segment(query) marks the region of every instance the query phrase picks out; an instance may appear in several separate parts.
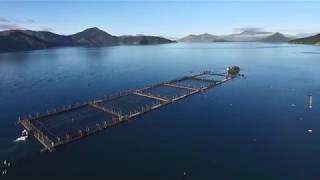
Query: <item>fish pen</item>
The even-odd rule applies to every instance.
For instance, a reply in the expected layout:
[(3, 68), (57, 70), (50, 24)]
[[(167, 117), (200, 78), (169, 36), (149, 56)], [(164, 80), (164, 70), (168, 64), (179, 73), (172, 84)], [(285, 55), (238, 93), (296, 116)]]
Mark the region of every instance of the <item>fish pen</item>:
[(225, 73), (216, 73), (209, 71), (190, 76), (187, 76), (174, 80), (148, 86), (140, 89), (123, 92), (116, 95), (98, 98), (89, 102), (79, 103), (50, 111), (42, 114), (37, 114), (33, 117), (30, 116), (26, 118), (20, 119), (18, 121), (28, 133), (34, 136), (44, 147), (41, 151), (54, 151), (59, 146), (64, 145), (87, 136), (127, 121), (134, 117), (141, 115), (189, 96), (203, 91), (233, 79), (238, 76)]

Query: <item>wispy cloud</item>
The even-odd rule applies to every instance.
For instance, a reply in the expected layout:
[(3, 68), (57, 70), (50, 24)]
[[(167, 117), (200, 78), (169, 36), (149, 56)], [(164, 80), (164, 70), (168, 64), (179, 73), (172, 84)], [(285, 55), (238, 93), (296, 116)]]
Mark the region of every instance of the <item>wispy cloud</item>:
[(244, 31), (248, 31), (257, 32), (261, 32), (264, 30), (262, 28), (256, 27), (241, 27), (240, 28), (236, 28), (233, 30), (237, 32)]
[(234, 28), (234, 31), (237, 32), (251, 34), (258, 34), (262, 35), (265, 34), (269, 34), (272, 32), (268, 32), (263, 29), (264, 28), (256, 27), (242, 27), (238, 28)]
[(32, 19), (28, 18), (24, 21), (27, 23), (35, 23), (36, 21)]
[(23, 29), (21, 25), (22, 23), (18, 20), (10, 18), (4, 17), (0, 17), (0, 30), (6, 30), (19, 29)]
[(4, 24), (0, 23), (0, 30), (12, 30), (19, 29), (23, 29), (23, 28), (15, 24)]
[(22, 20), (11, 18), (0, 16), (0, 22), (15, 23), (34, 23), (37, 22), (33, 19), (29, 18), (22, 19)]
[(4, 17), (0, 17), (0, 22), (5, 22), (6, 23), (10, 22), (10, 20)]
[(40, 26), (40, 30), (45, 31), (53, 31), (53, 28), (44, 26)]
[(29, 18), (21, 19), (17, 19), (0, 16), (0, 30), (8, 30), (25, 29), (32, 29), (46, 31), (53, 31), (53, 29), (49, 27), (45, 26), (42, 24), (37, 23), (34, 19)]

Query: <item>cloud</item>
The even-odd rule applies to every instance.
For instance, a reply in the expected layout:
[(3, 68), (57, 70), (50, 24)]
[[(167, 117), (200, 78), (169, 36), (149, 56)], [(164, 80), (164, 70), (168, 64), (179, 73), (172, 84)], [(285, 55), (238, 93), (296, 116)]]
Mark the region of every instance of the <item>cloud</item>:
[(36, 21), (32, 19), (28, 18), (24, 21), (27, 23), (35, 23)]
[(27, 18), (22, 20), (11, 18), (0, 16), (0, 30), (10, 30), (21, 29), (25, 29), (24, 26), (29, 26), (35, 23), (36, 21), (30, 18)]
[(0, 30), (8, 30), (21, 29), (25, 29), (20, 26), (16, 24), (1, 24), (0, 22)]
[(255, 27), (243, 27), (239, 28), (235, 28), (234, 31), (236, 32), (240, 32), (241, 34), (254, 35), (262, 35), (271, 34), (271, 32), (264, 31), (264, 29), (263, 28)]
[(10, 20), (4, 17), (0, 17), (0, 22), (5, 22), (6, 23), (10, 22)]
[(17, 20), (5, 17), (0, 17), (0, 30), (9, 30), (18, 29), (22, 29), (18, 22), (17, 21)]
[(12, 18), (8, 18), (6, 17), (0, 16), (0, 22), (7, 23), (33, 23), (37, 22), (35, 20), (30, 18), (26, 18), (22, 20)]
[(247, 31), (256, 32), (263, 32), (263, 29), (258, 27), (241, 27), (239, 28), (235, 28), (234, 31), (239, 32)]
[(40, 26), (40, 30), (45, 31), (53, 31), (53, 29), (49, 27), (44, 26)]

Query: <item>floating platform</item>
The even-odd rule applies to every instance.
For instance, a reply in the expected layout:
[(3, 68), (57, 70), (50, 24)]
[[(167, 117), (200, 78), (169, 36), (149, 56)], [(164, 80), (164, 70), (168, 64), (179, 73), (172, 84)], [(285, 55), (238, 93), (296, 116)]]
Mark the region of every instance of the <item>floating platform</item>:
[(133, 118), (192, 95), (217, 86), (235, 78), (237, 75), (230, 75), (223, 73), (215, 73), (210, 71), (206, 71), (196, 75), (182, 77), (182, 78), (148, 86), (140, 89), (123, 92), (113, 96), (103, 97), (84, 103), (78, 103), (49, 111), (43, 114), (37, 114), (33, 117), (29, 116), (28, 118), (19, 119), (18, 122), (20, 124), (45, 147), (40, 151), (54, 151), (58, 147), (83, 138), (92, 134), (128, 121)]

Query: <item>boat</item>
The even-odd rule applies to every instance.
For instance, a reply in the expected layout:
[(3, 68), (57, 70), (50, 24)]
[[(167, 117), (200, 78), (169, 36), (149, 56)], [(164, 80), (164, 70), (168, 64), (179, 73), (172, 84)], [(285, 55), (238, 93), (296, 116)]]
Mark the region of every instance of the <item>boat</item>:
[(27, 136), (22, 136), (18, 138), (14, 141), (16, 142), (27, 141), (25, 140), (29, 137)]
[(28, 137), (28, 131), (24, 129), (22, 132), (21, 136), (14, 140), (15, 142), (26, 141), (26, 140)]
[(240, 71), (240, 67), (236, 66), (231, 66), (227, 68), (227, 73), (231, 75), (235, 75), (239, 73)]

